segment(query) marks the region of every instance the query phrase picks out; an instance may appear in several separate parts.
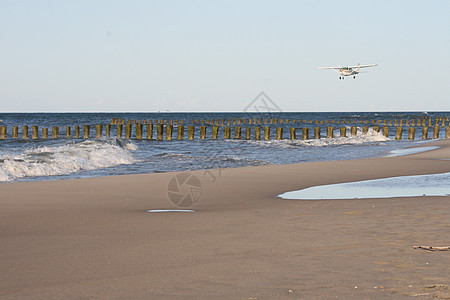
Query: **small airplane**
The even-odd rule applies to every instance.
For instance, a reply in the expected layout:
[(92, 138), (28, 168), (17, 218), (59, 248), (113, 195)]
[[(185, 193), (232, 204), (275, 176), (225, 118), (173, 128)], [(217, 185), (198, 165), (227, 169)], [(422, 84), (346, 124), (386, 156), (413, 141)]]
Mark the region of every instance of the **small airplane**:
[(362, 65), (358, 64), (357, 66), (340, 67), (318, 67), (318, 69), (331, 69), (335, 71), (340, 75), (339, 79), (344, 79), (345, 76), (353, 76), (354, 80), (356, 77), (356, 75), (360, 73), (359, 70), (361, 68), (374, 67), (379, 65), (377, 64)]

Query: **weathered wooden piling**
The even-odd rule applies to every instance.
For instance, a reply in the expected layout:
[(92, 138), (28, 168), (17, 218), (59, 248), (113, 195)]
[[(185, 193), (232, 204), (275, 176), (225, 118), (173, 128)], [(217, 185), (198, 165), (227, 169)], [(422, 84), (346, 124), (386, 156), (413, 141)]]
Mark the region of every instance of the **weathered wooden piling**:
[[(207, 132), (206, 134), (207, 127), (205, 126), (201, 126), (200, 129), (200, 139), (206, 139), (206, 138)], [(194, 129), (190, 129), (192, 130), (192, 138), (189, 139), (192, 139), (194, 138)], [(189, 134), (189, 133), (188, 131), (188, 136)], [(189, 128), (187, 129), (189, 130)]]
[[(230, 139), (231, 137), (231, 128), (229, 127), (224, 127), (224, 139)], [(234, 124), (236, 123), (234, 122), (233, 122)]]
[(350, 130), (351, 134), (351, 136), (357, 136), (357, 127), (356, 126), (352, 126)]
[(7, 127), (5, 126), (0, 126), (0, 139), (7, 139)]
[(173, 125), (166, 125), (166, 140), (172, 140), (173, 129)]
[(305, 127), (303, 127), (302, 130), (302, 139), (304, 140), (308, 140), (309, 138), (309, 128)]
[(438, 139), (439, 137), (439, 132), (440, 128), (439, 126), (435, 126), (433, 129), (433, 137), (434, 139)]
[(368, 134), (369, 128), (368, 126), (364, 126), (362, 129), (362, 133), (363, 135)]
[(414, 140), (415, 138), (415, 127), (409, 127), (408, 132), (408, 139), (410, 140)]
[[(188, 138), (189, 140), (193, 140), (194, 139), (195, 131), (195, 126), (193, 125), (191, 125), (187, 127), (188, 134)], [(200, 129), (201, 133), (202, 132), (202, 128), (204, 128), (205, 138), (206, 136), (206, 128), (205, 126), (201, 126)]]
[(153, 139), (153, 125), (151, 122), (147, 124), (146, 129), (146, 139), (149, 140)]
[(103, 132), (103, 126), (100, 124), (96, 124), (98, 125), (95, 125), (96, 134), (96, 138), (102, 138)]
[(117, 124), (116, 127), (116, 137), (120, 139), (122, 138), (123, 126), (123, 124)]
[(445, 137), (446, 139), (450, 139), (450, 127), (446, 127), (445, 130)]
[(276, 140), (282, 140), (283, 138), (283, 128), (281, 127), (277, 127), (276, 130)]
[(65, 136), (66, 138), (70, 138), (71, 136), (71, 128), (70, 126), (66, 126), (65, 129), (65, 134), (66, 132)]
[(136, 133), (136, 139), (140, 140), (143, 139), (143, 124), (141, 123), (137, 123), (135, 128), (136, 132), (135, 135)]
[[(237, 139), (241, 139), (241, 131), (242, 131), (241, 127), (235, 127), (235, 134), (234, 138)], [(239, 121), (238, 123), (240, 123)], [(239, 120), (240, 122), (240, 119)]]
[(213, 126), (212, 129), (212, 139), (217, 139), (218, 137), (218, 133), (219, 127), (217, 126)]
[(18, 137), (18, 126), (13, 126), (13, 130), (12, 137), (13, 139), (17, 139)]
[(314, 139), (321, 139), (321, 128), (319, 127), (314, 127)]
[(89, 139), (90, 137), (90, 125), (84, 125), (83, 127), (84, 139)]
[(402, 135), (403, 129), (402, 127), (396, 127), (395, 140), (400, 140), (402, 139)]
[(422, 129), (422, 139), (428, 139), (428, 127), (426, 126), (425, 125)]
[(373, 126), (373, 131), (379, 133), (381, 129), (379, 126)]
[(255, 134), (255, 140), (259, 141), (260, 139), (261, 141), (261, 129), (260, 127), (256, 127), (254, 128)]
[(131, 123), (125, 124), (125, 139), (131, 139), (132, 129), (132, 123), (130, 122)]
[[(270, 127), (264, 127), (264, 140), (270, 140)], [(276, 123), (278, 123), (278, 120), (276, 120)]]
[(54, 139), (59, 138), (59, 127), (55, 126), (53, 126), (52, 129), (52, 138)]
[(75, 127), (75, 138), (78, 139), (80, 138), (80, 127), (81, 126), (77, 125)]
[(157, 140), (163, 140), (163, 124), (160, 124), (156, 125), (157, 136)]
[(177, 139), (179, 140), (183, 140), (184, 138), (184, 126), (182, 125), (178, 125), (177, 128)]
[(333, 132), (334, 128), (329, 126), (328, 128), (327, 126), (327, 138), (332, 138), (334, 137)]
[(250, 140), (251, 138), (251, 127), (247, 127), (246, 130), (246, 134), (245, 138), (246, 140)]
[(110, 124), (106, 124), (105, 127), (105, 136), (106, 138), (110, 138), (111, 126)]
[(48, 128), (43, 128), (42, 131), (42, 138), (44, 139), (48, 139)]
[(346, 127), (340, 127), (340, 137), (346, 137)]
[(39, 138), (38, 127), (39, 126), (32, 126), (32, 139), (37, 139)]
[(292, 140), (296, 140), (296, 128), (292, 127), (290, 129), (290, 139)]
[(22, 137), (23, 139), (27, 139), (29, 138), (28, 133), (28, 126), (26, 125), (25, 124), (22, 128)]
[(383, 126), (383, 136), (385, 136), (385, 137), (389, 138), (389, 127), (385, 126), (384, 128)]

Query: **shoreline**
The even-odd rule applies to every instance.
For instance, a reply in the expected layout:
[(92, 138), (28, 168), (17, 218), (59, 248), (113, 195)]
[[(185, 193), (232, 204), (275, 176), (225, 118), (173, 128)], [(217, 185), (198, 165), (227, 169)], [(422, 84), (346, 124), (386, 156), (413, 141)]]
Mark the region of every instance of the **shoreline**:
[[(313, 186), (407, 175), (417, 175), (450, 172), (450, 143), (447, 139), (424, 145), (440, 145), (437, 149), (411, 155), (354, 160), (310, 162), (306, 163), (178, 172), (27, 182), (7, 182), (0, 184), (0, 269), (0, 295), (1, 299), (69, 298), (84, 297), (89, 298), (224, 299), (322, 298), (338, 296), (345, 298), (409, 297), (416, 294), (425, 297), (450, 297), (448, 272), (447, 267), (450, 263), (448, 252), (432, 252), (414, 249), (414, 245), (448, 246), (448, 213), (450, 209), (450, 196), (344, 200), (284, 200), (276, 197), (281, 193)], [(174, 209), (167, 197), (168, 182), (179, 173), (195, 174), (201, 184), (201, 196), (195, 207), (196, 213), (175, 213), (151, 214), (146, 211), (152, 209)]]

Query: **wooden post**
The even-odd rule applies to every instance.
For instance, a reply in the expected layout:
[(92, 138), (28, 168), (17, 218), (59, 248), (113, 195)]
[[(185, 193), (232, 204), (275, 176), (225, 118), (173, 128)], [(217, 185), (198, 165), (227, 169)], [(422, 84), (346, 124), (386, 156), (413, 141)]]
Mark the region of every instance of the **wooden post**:
[(422, 128), (422, 139), (428, 139), (428, 126), (427, 128), (426, 126)]
[(116, 133), (117, 138), (121, 139), (122, 138), (123, 124), (117, 124), (116, 127), (116, 132), (117, 134)]
[(320, 127), (314, 127), (314, 139), (321, 139), (321, 131)]
[(408, 139), (410, 140), (414, 140), (415, 138), (415, 127), (409, 127), (408, 132)]
[(125, 124), (125, 139), (131, 139), (132, 127), (132, 123), (127, 123), (129, 124)]
[(163, 124), (158, 124), (157, 126), (156, 124), (157, 136), (157, 140), (163, 140)]
[(369, 127), (368, 126), (364, 126), (362, 129), (362, 134), (367, 134), (369, 130)]
[(148, 123), (147, 126), (146, 139), (149, 140), (153, 139), (153, 126), (152, 122)]
[(68, 138), (72, 137), (71, 136), (71, 127), (70, 126), (66, 126), (66, 133), (65, 137)]
[(53, 126), (52, 129), (52, 138), (54, 139), (59, 138), (59, 127)]
[(75, 127), (75, 138), (80, 138), (80, 127), (81, 126), (77, 125)]
[(26, 125), (24, 125), (22, 129), (22, 137), (23, 139), (27, 139), (29, 138), (28, 133), (28, 126)]
[(38, 139), (39, 137), (38, 130), (38, 126), (32, 126), (32, 139)]
[(42, 138), (44, 139), (48, 139), (48, 128), (43, 128), (42, 131)]
[[(191, 125), (187, 127), (188, 131), (188, 138), (189, 140), (193, 140), (194, 139), (195, 131), (195, 126), (193, 125)], [(205, 128), (205, 137), (206, 135), (206, 128), (207, 127), (203, 126), (199, 128)]]
[(434, 126), (433, 131), (433, 137), (434, 139), (438, 139), (439, 137), (439, 130), (440, 130), (439, 126)]
[(174, 125), (166, 125), (166, 140), (172, 140), (173, 126)]
[(143, 124), (141, 123), (137, 123), (136, 126), (136, 139), (141, 140), (143, 137)]
[(346, 127), (341, 127), (340, 130), (340, 137), (346, 137)]
[(383, 136), (386, 136), (384, 137), (389, 138), (389, 127), (385, 126), (384, 128), (383, 126)]
[(292, 140), (296, 140), (296, 129), (292, 127), (290, 129), (290, 139)]
[[(207, 127), (205, 126), (201, 126), (200, 129), (200, 139), (206, 139), (206, 133)], [(193, 131), (195, 129), (192, 129), (192, 133)], [(193, 135), (192, 136), (193, 138)]]
[(106, 124), (105, 135), (106, 138), (110, 138), (111, 125), (110, 124)]
[(89, 139), (90, 137), (90, 127), (89, 125), (85, 125), (83, 126), (84, 132), (84, 139)]
[(282, 140), (283, 133), (283, 129), (282, 127), (278, 127), (277, 129), (276, 127), (276, 139), (278, 140)]
[[(231, 135), (231, 131), (230, 127), (224, 127), (224, 139), (230, 139)], [(235, 123), (235, 118), (233, 123), (234, 125)]]
[[(241, 139), (241, 127), (235, 127), (235, 137), (233, 138), (237, 139)], [(239, 121), (241, 120), (240, 118)]]
[(403, 128), (401, 127), (396, 127), (396, 131), (395, 138), (397, 140), (401, 140), (402, 138), (402, 134)]
[(450, 127), (446, 127), (445, 130), (445, 137), (446, 139), (450, 139)]
[[(270, 127), (264, 127), (264, 140), (270, 140)], [(278, 121), (277, 119), (276, 121)]]
[(13, 132), (12, 137), (13, 139), (17, 139), (18, 137), (18, 126), (13, 126)]
[(357, 127), (356, 126), (352, 126), (351, 129), (351, 136), (357, 136)]
[(378, 133), (379, 133), (381, 128), (378, 126), (373, 126), (373, 131), (377, 132)]
[(261, 141), (261, 129), (260, 127), (256, 127), (254, 128), (255, 134), (255, 140), (259, 141), (260, 139)]
[(218, 137), (218, 133), (219, 127), (217, 126), (213, 126), (212, 129), (212, 139), (217, 139)]
[(177, 128), (177, 139), (179, 140), (183, 140), (184, 138), (184, 126), (182, 125), (178, 125)]
[(327, 138), (333, 138), (333, 127), (327, 127)]
[(245, 139), (248, 140), (252, 139), (251, 138), (251, 127), (247, 127), (246, 130), (246, 135)]
[(309, 128), (305, 127), (303, 128), (302, 129), (302, 139), (304, 140), (308, 140), (309, 138)]
[(96, 138), (102, 138), (102, 136), (103, 126), (99, 124), (97, 124), (96, 126), (95, 124), (96, 132)]
[(5, 126), (0, 126), (0, 139), (7, 139), (7, 127)]

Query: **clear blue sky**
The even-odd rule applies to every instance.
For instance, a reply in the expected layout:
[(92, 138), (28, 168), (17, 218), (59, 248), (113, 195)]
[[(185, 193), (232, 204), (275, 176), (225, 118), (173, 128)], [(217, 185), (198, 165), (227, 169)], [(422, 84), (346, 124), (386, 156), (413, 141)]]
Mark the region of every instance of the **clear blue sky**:
[[(263, 90), (284, 111), (412, 111), (450, 110), (450, 1), (344, 1), (170, 1), (122, 1), (104, 0), (42, 1), (0, 0), (0, 111), (209, 111), (240, 111)], [(379, 67), (369, 69), (367, 74), (361, 74), (355, 79), (339, 80), (337, 74), (330, 70), (317, 70), (316, 66), (353, 65), (358, 63), (365, 64), (378, 63)]]

